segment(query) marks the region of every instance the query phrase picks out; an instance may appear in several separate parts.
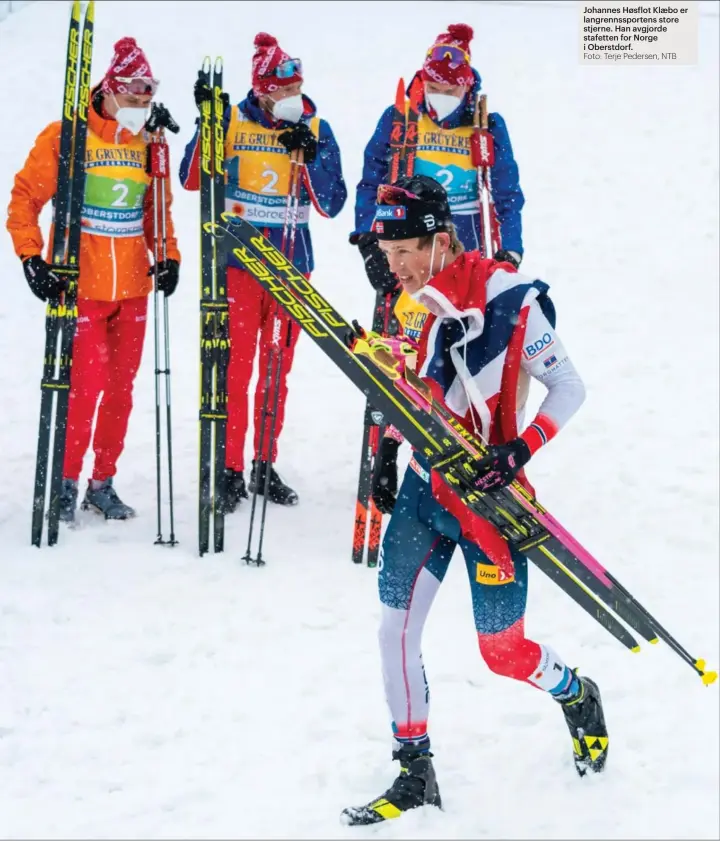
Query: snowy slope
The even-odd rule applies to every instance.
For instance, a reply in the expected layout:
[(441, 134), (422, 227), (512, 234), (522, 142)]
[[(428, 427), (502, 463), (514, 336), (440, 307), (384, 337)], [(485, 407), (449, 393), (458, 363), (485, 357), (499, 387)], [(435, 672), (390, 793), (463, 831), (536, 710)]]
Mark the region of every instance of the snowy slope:
[[(632, 656), (536, 571), (532, 573), (528, 631), (595, 677), (602, 687), (613, 742), (606, 776), (580, 782), (572, 769), (568, 736), (559, 711), (540, 693), (488, 673), (477, 652), (465, 574), (456, 560), (441, 591), (426, 631), (425, 659), (433, 696), (431, 728), (446, 811), (414, 814), (376, 829), (348, 830), (337, 822), (341, 808), (375, 797), (394, 777), (375, 635), (378, 614), (374, 572), (348, 561), (363, 401), (304, 336), (297, 352), (279, 468), (302, 497), (296, 510), (269, 510), (266, 569), (242, 565), (249, 507), (229, 518), (225, 555), (196, 557), (197, 351), (197, 195), (182, 193), (176, 181), (175, 215), (184, 261), (182, 285), (172, 301), (174, 400), (179, 548), (155, 548), (152, 344), (147, 346), (117, 488), (142, 514), (127, 525), (88, 521), (53, 550), (28, 547), (44, 309), (28, 292), (7, 235), (0, 234), (2, 400), (0, 439), (5, 478), (0, 492), (0, 837), (23, 838), (409, 838), (718, 838), (718, 688), (706, 689), (664, 645)], [(559, 314), (559, 329), (587, 383), (588, 399), (578, 418), (532, 464), (532, 476), (544, 502), (696, 654), (718, 664), (718, 38), (714, 4), (704, 4), (698, 66), (589, 68), (577, 65), (575, 4), (450, 3), (98, 2), (94, 77), (105, 71), (115, 39), (136, 35), (184, 132), (170, 143), (176, 165), (195, 118), (191, 88), (205, 53), (225, 55), (227, 86), (236, 99), (247, 90), (253, 35), (264, 28), (306, 66), (306, 88), (338, 135), (350, 192), (359, 178), (363, 147), (400, 74), (409, 79), (433, 37), (452, 21), (468, 21), (479, 35), (472, 49), (490, 100), (508, 121), (526, 193), (524, 269), (549, 281)], [(37, 132), (59, 114), (67, 6), (39, 1), (0, 24), (0, 112), (4, 117), (0, 196), (6, 196)], [(346, 236), (353, 224), (352, 197), (338, 220), (313, 222), (319, 262), (314, 281), (348, 317), (368, 318), (373, 296)]]

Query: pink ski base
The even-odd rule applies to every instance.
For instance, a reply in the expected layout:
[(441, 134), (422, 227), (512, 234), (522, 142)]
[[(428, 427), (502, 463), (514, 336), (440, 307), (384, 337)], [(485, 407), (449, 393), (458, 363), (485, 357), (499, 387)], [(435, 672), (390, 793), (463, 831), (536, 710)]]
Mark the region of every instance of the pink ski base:
[(576, 556), (588, 569), (608, 587), (612, 588), (613, 584), (607, 577), (607, 570), (565, 529), (550, 513), (543, 513), (529, 505), (521, 493), (510, 485), (511, 493), (526, 509)]

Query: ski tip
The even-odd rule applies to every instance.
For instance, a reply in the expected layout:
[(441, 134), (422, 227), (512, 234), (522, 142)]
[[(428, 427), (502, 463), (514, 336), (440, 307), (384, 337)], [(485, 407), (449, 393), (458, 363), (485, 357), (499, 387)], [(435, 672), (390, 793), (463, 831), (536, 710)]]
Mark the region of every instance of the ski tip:
[(655, 645), (659, 643), (659, 638), (657, 637), (654, 638), (649, 640), (650, 644)]
[(201, 72), (205, 73), (209, 73), (211, 66), (211, 59), (209, 56), (205, 56), (202, 63), (202, 70)]
[(74, 0), (72, 7), (71, 16), (73, 20), (79, 22), (81, 18), (81, 4), (80, 0)]
[(95, 4), (94, 0), (89, 0), (87, 3), (85, 13), (85, 21), (92, 23), (94, 22), (94, 14)]
[(718, 676), (717, 672), (711, 671), (705, 671), (706, 664), (704, 659), (698, 659), (694, 665), (700, 676), (704, 685), (709, 686), (718, 680)]
[(396, 109), (402, 113), (404, 111), (405, 95), (405, 86), (404, 79), (400, 76), (397, 87), (396, 92), (395, 105)]
[(642, 650), (641, 649), (640, 645), (636, 645), (631, 648), (631, 652), (634, 653), (638, 653)]
[(222, 72), (223, 68), (223, 57), (219, 56), (215, 58), (214, 69), (214, 73)]

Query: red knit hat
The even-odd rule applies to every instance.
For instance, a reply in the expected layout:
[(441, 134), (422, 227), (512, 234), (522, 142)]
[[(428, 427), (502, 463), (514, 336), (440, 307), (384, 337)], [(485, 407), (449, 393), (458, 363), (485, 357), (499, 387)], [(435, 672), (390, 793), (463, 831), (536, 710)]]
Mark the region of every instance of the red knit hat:
[(449, 26), (447, 32), (440, 35), (429, 49), (421, 73), (423, 81), (434, 81), (442, 84), (472, 86), (474, 80), (474, 76), (470, 61), (471, 57), (469, 44), (473, 37), (473, 28), (466, 24), (455, 24)]
[(126, 37), (118, 41), (114, 47), (114, 56), (101, 84), (101, 91), (123, 94), (154, 94), (159, 82), (153, 78), (152, 72), (144, 52), (138, 47), (134, 38)]
[(302, 66), (299, 59), (293, 59), (281, 49), (276, 38), (266, 33), (262, 32), (257, 34), (254, 41), (255, 51), (252, 61), (252, 87), (255, 94), (265, 94), (270, 93), (282, 87), (303, 81)]

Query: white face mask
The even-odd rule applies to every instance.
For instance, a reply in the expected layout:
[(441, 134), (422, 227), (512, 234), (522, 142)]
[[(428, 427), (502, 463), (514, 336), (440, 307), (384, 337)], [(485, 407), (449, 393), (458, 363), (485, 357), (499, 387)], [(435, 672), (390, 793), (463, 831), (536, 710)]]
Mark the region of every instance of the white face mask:
[(304, 105), (301, 93), (274, 102), (272, 112), (275, 119), (294, 123), (299, 122), (304, 112)]
[(462, 104), (462, 98), (450, 95), (437, 93), (426, 93), (426, 101), (428, 105), (436, 114), (438, 120), (442, 121), (456, 110)]
[(138, 134), (143, 128), (148, 118), (149, 112), (149, 108), (139, 107), (124, 107), (118, 109), (115, 118), (119, 125), (131, 132), (134, 135)]

